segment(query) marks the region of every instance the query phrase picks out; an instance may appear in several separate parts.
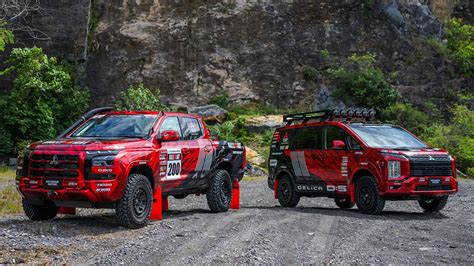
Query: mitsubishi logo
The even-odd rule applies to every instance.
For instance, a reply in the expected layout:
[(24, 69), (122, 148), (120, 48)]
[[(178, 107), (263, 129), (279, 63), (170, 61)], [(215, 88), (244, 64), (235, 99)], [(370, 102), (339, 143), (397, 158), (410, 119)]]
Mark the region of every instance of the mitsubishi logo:
[(49, 164), (55, 166), (59, 165), (59, 162), (57, 154), (56, 156), (55, 154), (52, 158), (52, 159)]
[(434, 161), (436, 159), (434, 158), (430, 155), (429, 157), (429, 161)]

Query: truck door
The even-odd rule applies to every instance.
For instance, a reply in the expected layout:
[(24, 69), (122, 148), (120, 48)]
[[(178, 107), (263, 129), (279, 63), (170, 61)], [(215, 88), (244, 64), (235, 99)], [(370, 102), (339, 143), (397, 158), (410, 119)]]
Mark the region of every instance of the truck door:
[(183, 157), (183, 149), (186, 150), (187, 148), (187, 143), (182, 140), (182, 132), (178, 118), (179, 117), (174, 116), (172, 117), (166, 117), (162, 124), (161, 123), (159, 134), (166, 130), (170, 130), (177, 131), (181, 139), (177, 141), (163, 142), (161, 145), (161, 153), (164, 157), (164, 165), (160, 165), (163, 161), (161, 161), (159, 166), (160, 169), (164, 167), (166, 174), (162, 180), (166, 181), (183, 180), (183, 162), (185, 161)]
[(198, 119), (191, 117), (180, 117), (180, 120), (183, 133), (183, 141), (186, 142), (187, 148), (183, 152), (183, 157), (185, 158), (185, 162), (183, 165), (185, 173), (188, 173), (187, 178), (190, 179), (190, 184), (197, 185), (202, 183), (205, 176), (209, 173), (213, 159), (212, 152), (212, 142), (208, 139), (204, 139), (203, 127)]

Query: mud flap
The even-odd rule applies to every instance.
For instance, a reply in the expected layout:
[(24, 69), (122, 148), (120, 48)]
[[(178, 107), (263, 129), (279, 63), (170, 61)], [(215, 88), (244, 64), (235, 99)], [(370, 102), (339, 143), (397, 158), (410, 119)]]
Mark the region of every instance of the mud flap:
[[(163, 207), (162, 190), (161, 186), (157, 186), (157, 187), (154, 193), (153, 198), (152, 210), (151, 211), (150, 220), (154, 221), (155, 220), (162, 220), (163, 218)], [(166, 201), (167, 203), (167, 198)]]
[(355, 184), (353, 183), (351, 183), (349, 187), (349, 199), (351, 204), (355, 204)]
[(278, 179), (275, 179), (274, 184), (274, 198), (277, 199), (278, 199)]
[(169, 209), (168, 201), (168, 197), (164, 197), (166, 198), (162, 198), (162, 210), (164, 211), (168, 211)]
[(234, 180), (232, 186), (232, 197), (230, 205), (230, 209), (240, 209), (240, 185), (238, 181), (239, 180)]
[(76, 208), (66, 207), (60, 207), (58, 213), (58, 214), (69, 215), (76, 215)]

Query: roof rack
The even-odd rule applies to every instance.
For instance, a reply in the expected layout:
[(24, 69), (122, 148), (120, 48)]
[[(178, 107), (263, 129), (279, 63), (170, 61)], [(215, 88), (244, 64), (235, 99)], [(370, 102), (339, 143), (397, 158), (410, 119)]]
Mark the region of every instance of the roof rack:
[(293, 114), (283, 115), (283, 122), (288, 126), (294, 123), (300, 121), (304, 124), (311, 120), (319, 119), (318, 122), (329, 121), (338, 121), (345, 122), (358, 121), (356, 122), (366, 121), (374, 118), (376, 113), (374, 109), (358, 108), (338, 108), (332, 109), (321, 110), (310, 112)]

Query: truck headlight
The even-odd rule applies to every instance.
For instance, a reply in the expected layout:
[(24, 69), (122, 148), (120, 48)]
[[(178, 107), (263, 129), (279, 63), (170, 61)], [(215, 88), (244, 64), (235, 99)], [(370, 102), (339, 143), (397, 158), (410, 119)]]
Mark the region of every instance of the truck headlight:
[(107, 156), (102, 156), (94, 157), (92, 160), (92, 166), (95, 167), (103, 167), (112, 166), (114, 165), (114, 161), (115, 155), (109, 155)]
[(391, 179), (399, 178), (401, 174), (401, 172), (400, 161), (388, 161), (388, 178)]

